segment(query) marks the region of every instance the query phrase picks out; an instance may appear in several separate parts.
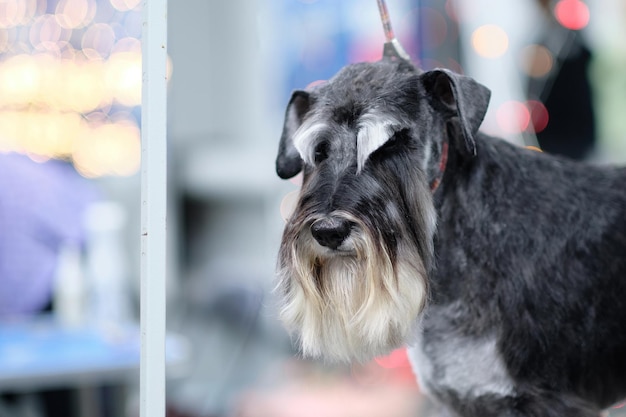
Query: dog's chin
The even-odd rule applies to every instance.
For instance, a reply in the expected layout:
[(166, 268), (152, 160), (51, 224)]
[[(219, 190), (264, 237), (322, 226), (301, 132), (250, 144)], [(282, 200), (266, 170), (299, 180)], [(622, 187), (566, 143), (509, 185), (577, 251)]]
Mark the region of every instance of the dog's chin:
[(407, 342), (413, 334), (426, 299), (426, 279), (424, 265), (415, 252), (394, 254), (395, 263), (385, 249), (374, 244), (374, 239), (359, 234), (348, 247), (332, 251), (323, 249), (308, 237), (298, 238), (289, 244), (284, 241), (279, 260), (279, 277), (278, 288), (282, 295), (281, 318), (288, 329), (297, 336), (303, 356), (322, 358), (332, 362), (364, 362), (389, 352)]

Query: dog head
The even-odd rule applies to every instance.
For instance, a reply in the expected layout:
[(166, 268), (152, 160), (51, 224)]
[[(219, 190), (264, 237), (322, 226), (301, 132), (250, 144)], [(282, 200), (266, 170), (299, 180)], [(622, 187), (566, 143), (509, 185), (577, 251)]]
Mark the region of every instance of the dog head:
[(281, 318), (289, 330), (296, 334), (305, 355), (339, 361), (364, 361), (398, 347), (409, 339), (427, 299), (428, 276), (433, 260), (433, 241), (436, 225), (436, 214), (431, 190), (441, 177), (441, 162), (448, 146), (455, 151), (472, 154), (476, 152), (474, 137), (487, 108), (490, 91), (471, 79), (445, 70), (422, 72), (404, 60), (348, 65), (326, 83), (311, 90), (294, 92), (288, 105), (276, 163), (277, 174), (282, 178), (290, 178), (303, 171), (303, 183), (296, 209), (285, 227), (278, 259), (278, 288), (282, 301)]

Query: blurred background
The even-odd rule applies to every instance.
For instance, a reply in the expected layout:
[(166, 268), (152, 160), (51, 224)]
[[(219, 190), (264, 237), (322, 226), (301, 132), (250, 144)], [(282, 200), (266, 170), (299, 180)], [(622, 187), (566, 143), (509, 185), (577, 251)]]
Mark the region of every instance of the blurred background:
[[(300, 359), (277, 320), (272, 293), (275, 260), (283, 224), (278, 207), (283, 196), (297, 186), (275, 177), (274, 161), (284, 110), (291, 91), (328, 78), (348, 62), (380, 60), (384, 36), (374, 0), (188, 0), (169, 2), (168, 191), (168, 416), (173, 417), (420, 416), (429, 408), (413, 378), (403, 350), (361, 366), (333, 367)], [(0, 0), (0, 417), (138, 416), (139, 306), (141, 55), (141, 0)], [(397, 38), (421, 68), (446, 67), (472, 76), (492, 90), (492, 101), (482, 129), (522, 145), (537, 145), (550, 152), (596, 163), (626, 163), (626, 4), (620, 0), (530, 0), (511, 2), (480, 0), (387, 0)]]

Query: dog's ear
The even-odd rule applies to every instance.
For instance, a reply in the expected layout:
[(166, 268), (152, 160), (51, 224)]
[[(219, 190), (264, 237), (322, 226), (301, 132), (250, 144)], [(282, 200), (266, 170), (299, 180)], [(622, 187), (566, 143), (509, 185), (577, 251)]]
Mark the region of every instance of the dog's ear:
[(293, 142), (293, 138), (296, 131), (300, 126), (311, 105), (311, 98), (308, 92), (300, 90), (296, 90), (292, 94), (291, 98), (287, 106), (282, 134), (280, 140), (276, 164), (276, 171), (279, 177), (283, 179), (287, 179), (293, 177), (301, 171), (303, 163), (302, 159)]
[(458, 117), (459, 126), (468, 151), (472, 155), (476, 155), (476, 146), (474, 137), (480, 126), (487, 110), (491, 93), (489, 89), (469, 77), (458, 74), (445, 69), (436, 69), (422, 74), (423, 85), (433, 101), (449, 110)]

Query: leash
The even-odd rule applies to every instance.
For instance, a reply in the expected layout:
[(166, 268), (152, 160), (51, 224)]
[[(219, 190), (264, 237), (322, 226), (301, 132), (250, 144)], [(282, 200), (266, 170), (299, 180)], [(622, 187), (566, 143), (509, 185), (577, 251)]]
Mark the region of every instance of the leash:
[[(407, 61), (411, 61), (410, 57), (396, 38), (393, 30), (385, 0), (377, 0), (381, 20), (385, 37), (385, 43), (383, 49), (383, 58), (394, 60), (399, 59)], [(447, 163), (449, 146), (447, 141), (444, 141), (442, 145), (442, 150), (441, 159), (439, 165), (439, 172), (431, 184), (431, 191), (434, 193), (441, 183)]]
[(383, 48), (383, 58), (392, 59), (390, 60), (401, 59), (407, 61), (411, 61), (410, 57), (396, 38), (392, 28), (385, 0), (377, 0), (377, 2), (385, 36), (386, 41)]

